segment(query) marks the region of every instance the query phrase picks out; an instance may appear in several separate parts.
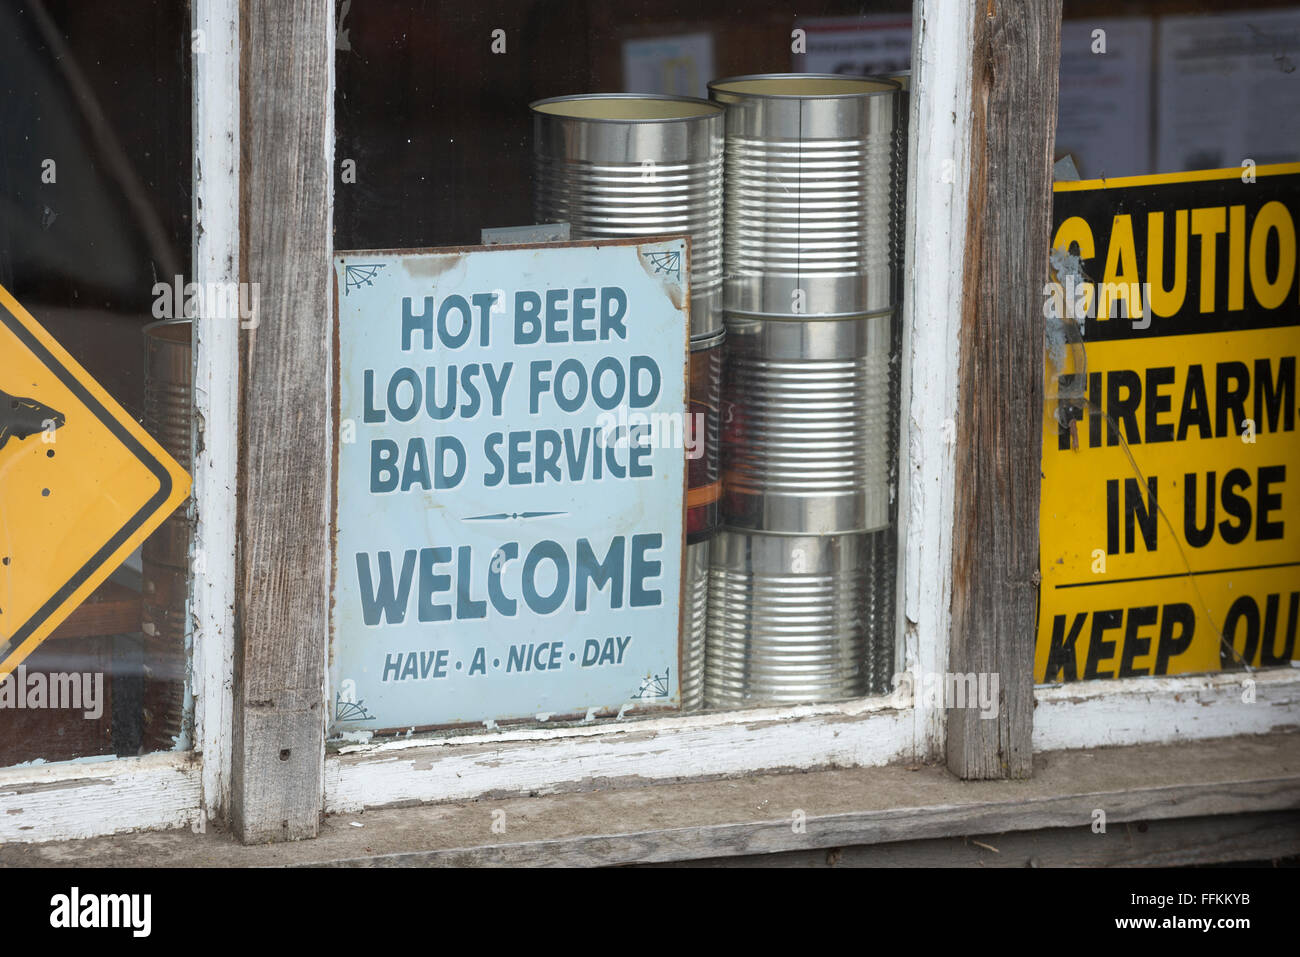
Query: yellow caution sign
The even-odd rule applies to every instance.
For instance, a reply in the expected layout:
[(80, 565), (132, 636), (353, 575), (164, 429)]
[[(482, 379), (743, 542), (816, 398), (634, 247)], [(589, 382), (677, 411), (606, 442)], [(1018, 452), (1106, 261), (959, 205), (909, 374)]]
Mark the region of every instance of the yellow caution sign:
[(4, 288), (0, 286), (0, 680), (9, 674), (149, 536), (188, 496), (191, 482), (187, 473), (87, 373)]
[(1041, 594), (1034, 678), (1046, 682), (1214, 671), (1222, 668), (1278, 666), (1300, 656), (1300, 448), (1296, 361), (1300, 351), (1300, 278), (1297, 267), (1297, 229), (1300, 225), (1300, 165), (1248, 166), (1237, 169), (1055, 184), (1053, 280), (1044, 291), (1048, 338), (1040, 519)]

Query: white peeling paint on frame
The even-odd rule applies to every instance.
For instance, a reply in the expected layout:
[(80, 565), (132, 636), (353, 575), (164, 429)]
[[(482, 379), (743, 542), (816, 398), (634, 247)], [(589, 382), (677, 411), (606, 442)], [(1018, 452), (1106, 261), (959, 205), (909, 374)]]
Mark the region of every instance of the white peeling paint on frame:
[(541, 730), (403, 742), (394, 747), (355, 748), (326, 761), (326, 812), (343, 812), (413, 801), (467, 800), (489, 793), (553, 793), (558, 791), (711, 776), (744, 775), (769, 770), (792, 770), (826, 766), (872, 766), (906, 758), (911, 752), (911, 724), (906, 713), (880, 699), (833, 706), (776, 709), (624, 722), (620, 727)]
[[(899, 513), (905, 539), (902, 551), (905, 668), (918, 676), (946, 672), (951, 614), (952, 535), (954, 499), (960, 328), (969, 183), (969, 145), (971, 137), (973, 9), (936, 0), (915, 0), (913, 11), (912, 87), (906, 229), (903, 396), (906, 400), (901, 461), (906, 468)], [(914, 710), (916, 750), (920, 756), (937, 757), (943, 752), (944, 710), (921, 699)]]
[[(226, 807), (231, 775), (233, 718), (234, 614), (237, 490), (240, 320), (233, 318), (213, 318), (195, 323), (194, 343), (195, 503), (191, 604), (192, 652), (191, 674), (195, 703), (195, 736), (197, 749), (202, 755), (203, 808), (208, 818), (217, 817)], [(240, 281), (239, 192), (239, 13), (237, 0), (192, 0), (193, 30), (202, 32), (204, 51), (193, 56), (194, 205), (193, 269), (195, 282), (227, 284)]]
[(1088, 681), (1035, 688), (1033, 750), (1040, 751), (1157, 743), (1240, 735), (1264, 734), (1300, 728), (1300, 669), (1293, 667), (1257, 671)]
[(22, 766), (0, 770), (0, 843), (30, 843), (81, 838), (139, 830), (197, 826), (200, 813), (201, 785), (199, 761), (191, 754), (161, 753), (139, 757)]

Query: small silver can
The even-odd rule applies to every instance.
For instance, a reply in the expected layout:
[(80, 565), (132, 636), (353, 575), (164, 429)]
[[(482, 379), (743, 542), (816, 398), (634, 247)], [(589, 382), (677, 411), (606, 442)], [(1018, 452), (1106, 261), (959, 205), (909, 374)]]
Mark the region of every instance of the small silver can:
[(680, 685), (682, 711), (698, 710), (703, 706), (706, 651), (706, 628), (708, 611), (711, 538), (687, 545), (686, 556), (684, 631), (682, 642)]
[(534, 211), (538, 222), (568, 222), (574, 240), (613, 239), (686, 234), (690, 237), (691, 338), (712, 336), (722, 328), (723, 108), (709, 100), (652, 95), (590, 94), (541, 100), (530, 104), (534, 119)]
[(891, 180), (892, 205), (891, 214), (891, 259), (894, 275), (893, 303), (901, 309), (903, 292), (905, 255), (906, 188), (908, 171), (911, 70), (906, 70), (886, 75), (884, 79), (899, 84), (900, 90), (897, 99), (897, 114), (895, 123)]
[(723, 708), (822, 701), (860, 696), (868, 693), (871, 658), (868, 648), (871, 592), (868, 576), (870, 561), (867, 536), (780, 536), (723, 529), (712, 543), (706, 657), (705, 706)]
[(728, 526), (772, 533), (813, 535), (867, 532), (885, 527), (890, 522), (889, 433), (891, 317), (890, 313), (845, 319), (792, 321), (729, 313), (727, 323), (729, 349), (723, 403), (723, 523)]
[[(156, 322), (144, 327), (145, 344), (144, 419), (146, 428), (186, 471), (191, 469), (192, 351), (192, 322), (185, 320)], [(187, 509), (181, 508), (172, 513), (143, 545), (143, 558), (156, 564), (184, 568), (188, 567), (189, 521)]]
[(886, 79), (814, 74), (772, 74), (726, 78), (709, 84), (711, 98), (726, 105), (726, 310), (761, 316), (843, 316), (885, 310), (891, 306), (891, 177), (898, 85)]

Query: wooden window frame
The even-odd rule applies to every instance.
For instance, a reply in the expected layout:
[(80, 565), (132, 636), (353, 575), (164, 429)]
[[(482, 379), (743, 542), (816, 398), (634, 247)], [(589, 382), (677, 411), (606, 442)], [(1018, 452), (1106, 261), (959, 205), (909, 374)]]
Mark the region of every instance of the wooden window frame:
[[(206, 53), (194, 56), (195, 281), (259, 283), (257, 328), (197, 322), (195, 342), (197, 570), (191, 605), (196, 734), (193, 752), (0, 770), (0, 841), (41, 841), (227, 821), (247, 843), (313, 837), (322, 813), (394, 804), (561, 790), (595, 779), (625, 783), (837, 765), (868, 766), (899, 760), (942, 760), (964, 779), (1029, 776), (1033, 751), (1268, 732), (1282, 711), (1241, 702), (1241, 675), (1214, 674), (1033, 687), (1042, 352), (1039, 302), (1048, 244), (1061, 4), (914, 2), (902, 391), (907, 410), (900, 427), (900, 531), (896, 669), (913, 677), (890, 696), (819, 705), (756, 709), (352, 745), (326, 755), (332, 452), (329, 396), (334, 372), (329, 332), (333, 183), (334, 5), (192, 0), (194, 30), (203, 30)], [(910, 691), (922, 676), (971, 671), (997, 672), (1002, 693), (997, 720), (945, 709)], [(1261, 703), (1300, 704), (1300, 674), (1280, 669), (1252, 674)]]
[[(912, 689), (921, 687), (919, 676), (945, 672), (949, 614), (955, 448), (950, 424), (956, 414), (957, 341), (961, 317), (950, 308), (963, 289), (962, 254), (966, 236), (970, 86), (959, 65), (970, 57), (945, 55), (942, 51), (970, 47), (972, 23), (950, 15), (933, 17), (926, 30), (914, 30), (913, 84), (906, 234), (907, 260), (901, 388), (907, 409), (900, 426), (899, 576), (895, 671), (912, 673), (891, 695), (822, 704), (760, 708), (603, 722), (592, 726), (501, 730), (486, 734), (423, 735), (417, 739), (348, 745), (326, 758), (324, 812), (346, 812), (403, 802), (465, 800), (487, 793), (543, 793), (579, 787), (585, 781), (655, 781), (831, 766), (874, 766), (900, 760), (932, 760), (941, 758), (945, 713)], [(949, 264), (938, 270), (916, 270), (912, 251), (920, 236), (926, 251), (924, 262)], [(917, 356), (943, 356), (943, 362), (915, 361)], [(932, 5), (917, 3), (918, 18)]]

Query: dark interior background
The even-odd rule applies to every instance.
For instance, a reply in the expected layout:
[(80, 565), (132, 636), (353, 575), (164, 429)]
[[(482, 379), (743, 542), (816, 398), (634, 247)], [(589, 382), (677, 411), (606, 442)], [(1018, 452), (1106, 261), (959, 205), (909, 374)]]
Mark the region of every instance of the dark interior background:
[[(189, 4), (184, 0), (114, 0), (109, 4), (78, 0), (3, 0), (0, 4), (0, 270), (0, 280), (130, 412), (140, 416), (143, 396), (143, 343), (138, 329), (152, 320), (153, 283), (190, 273), (192, 161)], [(43, 162), (54, 160), (55, 183), (42, 182)]]
[[(337, 61), (336, 166), (348, 158), (356, 162), (356, 184), (336, 180), (335, 247), (349, 249), (478, 243), (480, 228), (531, 223), (531, 124), (528, 104), (535, 99), (576, 93), (625, 91), (622, 54), (624, 40), (711, 33), (715, 77), (746, 73), (789, 72), (792, 68), (791, 34), (796, 18), (896, 14), (910, 21), (910, 0), (862, 3), (839, 0), (809, 0), (799, 3), (733, 0), (478, 0), (470, 4), (439, 0), (345, 0), (340, 7), (340, 47)], [(491, 52), (492, 30), (505, 30), (506, 53)]]

